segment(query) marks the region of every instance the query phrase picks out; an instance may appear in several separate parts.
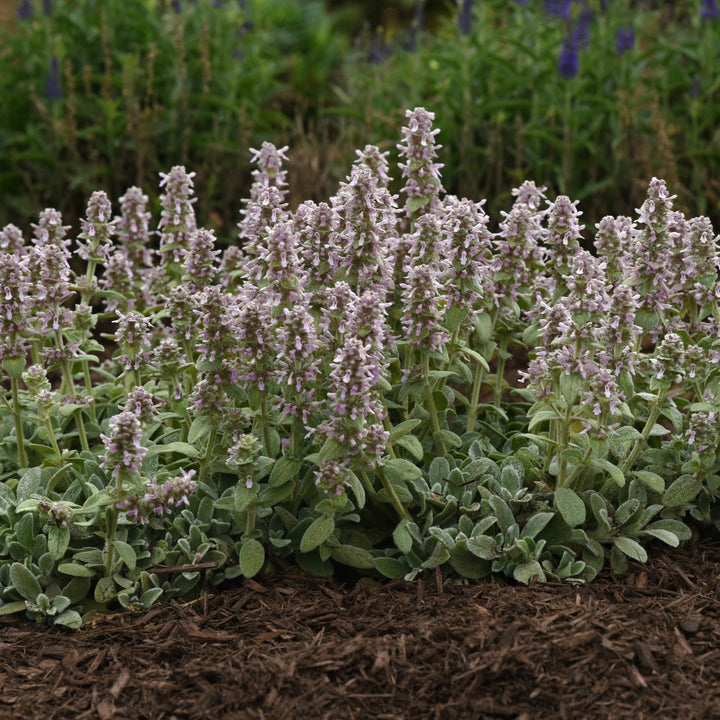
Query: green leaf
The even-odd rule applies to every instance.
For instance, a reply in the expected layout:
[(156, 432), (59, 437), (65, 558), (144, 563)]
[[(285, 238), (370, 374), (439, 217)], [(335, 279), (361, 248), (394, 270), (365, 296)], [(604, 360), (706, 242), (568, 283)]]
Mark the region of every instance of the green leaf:
[(679, 547), (680, 542), (677, 536), (671, 531), (660, 529), (646, 529), (641, 532), (641, 535), (653, 537), (667, 544), (672, 547)]
[(56, 525), (50, 525), (48, 532), (48, 550), (54, 560), (58, 560), (65, 556), (70, 541), (70, 528), (62, 528)]
[(560, 513), (564, 521), (571, 527), (581, 526), (585, 522), (586, 516), (586, 509), (583, 501), (571, 488), (557, 488), (554, 493), (554, 503), (556, 508)]
[(448, 478), (450, 473), (450, 466), (447, 460), (443, 457), (435, 457), (431, 463), (428, 472), (428, 478), (431, 486)]
[(163, 589), (158, 587), (153, 587), (146, 590), (141, 596), (140, 601), (144, 608), (149, 608), (163, 593)]
[(462, 439), (455, 433), (446, 429), (441, 429), (435, 433), (435, 438), (441, 441), (448, 449), (455, 448), (460, 448), (462, 445)]
[(136, 554), (133, 548), (128, 544), (122, 541), (116, 539), (114, 542), (114, 548), (118, 555), (128, 568), (131, 571), (135, 569), (137, 560)]
[(278, 486), (282, 485), (288, 481), (296, 478), (302, 466), (302, 461), (284, 456), (278, 459), (274, 464), (268, 480), (269, 486)]
[(660, 476), (652, 472), (644, 470), (634, 470), (633, 475), (644, 484), (651, 489), (660, 493), (664, 492), (665, 488), (665, 480)]
[(689, 475), (685, 474), (676, 479), (667, 489), (664, 494), (662, 500), (663, 504), (667, 507), (674, 507), (686, 504), (691, 502), (696, 498), (702, 487), (702, 483), (701, 479), (694, 475)]
[(32, 546), (35, 538), (34, 525), (34, 516), (28, 513), (22, 516), (15, 526), (15, 534), (18, 542), (20, 542), (26, 549), (30, 549)]
[(383, 469), (388, 479), (401, 481), (405, 480), (410, 481), (418, 479), (422, 476), (422, 470), (411, 462), (402, 458), (392, 458), (385, 461), (383, 465)]
[(540, 410), (533, 412), (528, 426), (528, 430), (531, 431), (539, 424), (546, 421), (555, 421), (561, 419), (561, 416), (553, 410)]
[(94, 596), (95, 601), (102, 604), (106, 604), (112, 601), (115, 597), (117, 593), (113, 579), (108, 577), (101, 577), (98, 581), (95, 587)]
[(58, 566), (58, 572), (76, 577), (95, 577), (95, 572), (91, 569), (78, 563), (63, 563)]
[(480, 559), (468, 549), (465, 541), (460, 540), (450, 551), (449, 565), (457, 572), (464, 577), (474, 579), (479, 579), (485, 577), (491, 573), (491, 565), (489, 561)]
[(342, 544), (333, 548), (331, 555), (332, 559), (345, 565), (360, 569), (372, 569), (375, 565), (375, 560), (371, 553), (364, 549), (351, 545)]
[(574, 404), (577, 397), (584, 383), (584, 381), (580, 373), (573, 372), (571, 373), (564, 373), (560, 375), (559, 381), (560, 391), (566, 402), (570, 405)]
[(257, 539), (248, 539), (242, 546), (239, 553), (239, 564), (244, 576), (250, 578), (257, 574), (262, 568), (265, 562), (265, 550), (263, 545)]
[(394, 579), (400, 576), (404, 576), (410, 569), (406, 563), (396, 558), (384, 557), (379, 557), (375, 559), (375, 567), (381, 574), (390, 579)]
[(361, 509), (365, 507), (366, 497), (365, 489), (361, 481), (354, 472), (348, 472), (347, 481), (354, 494), (357, 508)]
[(37, 579), (30, 569), (20, 563), (15, 562), (10, 567), (10, 581), (12, 585), (22, 597), (34, 603), (38, 596), (42, 591), (41, 587)]
[(199, 449), (189, 443), (178, 441), (177, 441), (166, 444), (157, 444), (149, 447), (146, 453), (146, 457), (151, 457), (159, 454), (170, 453), (176, 453), (186, 457), (195, 459), (200, 457), (201, 453)]
[(201, 440), (208, 435), (215, 424), (213, 420), (207, 415), (198, 415), (193, 421), (188, 432), (188, 443), (194, 446)]
[(413, 541), (412, 536), (408, 528), (408, 520), (400, 520), (393, 532), (393, 540), (397, 548), (404, 554), (408, 554), (412, 551)]
[(530, 537), (534, 539), (545, 527), (552, 519), (556, 514), (553, 512), (538, 512), (529, 519), (523, 528), (521, 533), (521, 537)]
[(497, 524), (501, 531), (505, 532), (516, 523), (515, 518), (508, 504), (498, 495), (491, 495), (488, 499), (491, 508), (492, 508), (497, 519)]
[(645, 563), (647, 560), (647, 554), (644, 548), (636, 541), (630, 538), (624, 537), (616, 537), (612, 539), (616, 547), (624, 554), (632, 559)]
[(467, 539), (467, 549), (475, 556), (483, 560), (492, 560), (500, 555), (499, 549), (497, 543), (494, 538), (486, 535), (481, 535)]
[(26, 610), (27, 606), (25, 601), (12, 601), (0, 606), (0, 616), (8, 615), (13, 614), (18, 612), (22, 612)]
[(540, 582), (544, 582), (546, 578), (543, 568), (538, 561), (534, 560), (517, 565), (513, 571), (513, 576), (515, 580), (524, 584), (527, 585), (535, 578)]
[(322, 544), (333, 534), (335, 527), (335, 521), (332, 516), (322, 515), (314, 520), (304, 533), (300, 543), (300, 553), (308, 553)]
[(82, 617), (76, 610), (66, 610), (56, 617), (53, 624), (67, 627), (74, 630), (79, 629), (82, 625)]
[(415, 435), (405, 435), (400, 437), (395, 441), (397, 445), (403, 447), (411, 453), (416, 460), (421, 461), (424, 456), (424, 451), (421, 443)]
[(318, 457), (320, 462), (336, 460), (347, 455), (347, 448), (335, 438), (331, 436), (327, 438), (319, 452)]
[(392, 428), (390, 432), (389, 439), (394, 442), (399, 438), (412, 432), (422, 421), (416, 417), (402, 422)]
[(36, 466), (29, 469), (25, 472), (19, 480), (16, 489), (16, 500), (18, 504), (27, 499), (32, 495), (40, 493), (41, 486), (43, 485), (42, 480), (42, 469)]
[(321, 560), (317, 551), (307, 554), (302, 554), (295, 556), (297, 563), (304, 571), (317, 576), (324, 577), (332, 576), (333, 572), (333, 567), (332, 563)]
[(623, 487), (625, 484), (625, 477), (621, 469), (606, 459), (602, 458), (599, 458), (592, 461), (593, 466), (597, 468), (605, 471), (610, 475), (613, 480), (619, 487)]

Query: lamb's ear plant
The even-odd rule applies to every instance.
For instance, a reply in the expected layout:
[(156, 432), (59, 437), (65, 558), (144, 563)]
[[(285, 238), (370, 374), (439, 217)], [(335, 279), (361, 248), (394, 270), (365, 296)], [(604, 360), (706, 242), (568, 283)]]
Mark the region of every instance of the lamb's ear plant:
[[(70, 241), (58, 212), (44, 211), (28, 244), (13, 225), (0, 230), (0, 347), (4, 377), (0, 445), (0, 611), (76, 628), (95, 611), (138, 608), (297, 564), (307, 572), (330, 576), (339, 565), (382, 578), (415, 578), (430, 572), (450, 583), (501, 575), (513, 582), (590, 581), (608, 564), (617, 573), (647, 558), (647, 544), (659, 540), (673, 548), (691, 537), (690, 523), (719, 526), (720, 471), (718, 456), (718, 242), (707, 219), (688, 219), (676, 211), (664, 181), (653, 179), (636, 219), (607, 216), (599, 222), (594, 254), (586, 250), (578, 205), (564, 195), (548, 201), (544, 188), (526, 180), (494, 233), (482, 204), (444, 194), (432, 112), (409, 109), (400, 145), (404, 201), (392, 194), (386, 154), (365, 146), (334, 198), (288, 210), (284, 150), (267, 143), (252, 153), (258, 169), (238, 222), (238, 243), (221, 252), (211, 231), (196, 224), (193, 173), (178, 165), (162, 175), (156, 251), (143, 190), (129, 188), (115, 218), (106, 194), (94, 193), (76, 241), (85, 266), (69, 264)], [(529, 352), (521, 384), (506, 382), (506, 362)]]

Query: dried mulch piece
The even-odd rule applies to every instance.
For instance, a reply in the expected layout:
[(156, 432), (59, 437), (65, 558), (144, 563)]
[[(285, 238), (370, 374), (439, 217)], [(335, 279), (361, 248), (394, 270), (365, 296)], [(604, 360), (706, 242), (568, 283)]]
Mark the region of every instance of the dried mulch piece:
[(381, 584), (367, 579), (345, 584), (309, 577), (297, 571), (253, 581), (189, 602), (171, 602), (140, 613), (101, 617), (74, 633), (4, 618), (0, 623), (0, 717), (93, 720), (202, 720), (295, 720), (299, 718), (398, 719), (511, 718), (519, 720), (610, 718), (699, 720), (720, 716), (720, 542), (703, 539), (682, 549), (654, 552), (647, 565), (633, 564), (631, 574), (619, 579), (606, 572), (589, 586), (553, 585), (522, 587), (485, 583), (464, 586), (438, 585), (434, 576), (418, 582)]

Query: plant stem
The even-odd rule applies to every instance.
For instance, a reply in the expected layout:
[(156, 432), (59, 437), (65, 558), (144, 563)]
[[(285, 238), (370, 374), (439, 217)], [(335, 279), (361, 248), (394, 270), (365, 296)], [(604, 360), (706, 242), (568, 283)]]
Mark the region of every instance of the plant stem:
[(494, 397), (494, 403), (495, 407), (500, 407), (503, 390), (504, 372), (505, 363), (506, 363), (505, 355), (507, 351), (508, 341), (508, 337), (504, 336), (500, 340), (500, 344), (497, 355), (498, 359), (495, 384)]
[(668, 391), (663, 389), (659, 391), (656, 403), (651, 408), (644, 428), (640, 437), (636, 439), (635, 443), (631, 451), (627, 457), (619, 467), (622, 473), (625, 474), (631, 469), (638, 457), (644, 449), (651, 432), (660, 414), (660, 409), (666, 398)]
[(383, 486), (389, 494), (393, 505), (401, 518), (405, 520), (410, 520), (410, 517), (406, 509), (400, 501), (391, 483), (381, 468), (378, 467), (376, 471), (380, 478)]
[(11, 388), (13, 403), (13, 413), (15, 430), (18, 453), (18, 463), (21, 468), (27, 467), (27, 458), (24, 443), (24, 434), (22, 424), (22, 419), (21, 408), (19, 398), (19, 387), (17, 378), (11, 376)]
[(201, 464), (199, 476), (199, 479), (202, 483), (206, 481), (211, 461), (217, 434), (217, 426), (213, 426), (210, 431), (207, 443), (206, 451)]
[(447, 453), (444, 443), (439, 435), (440, 429), (436, 408), (433, 395), (433, 390), (429, 375), (429, 356), (423, 353), (422, 360), (423, 372), (425, 379), (426, 388), (425, 389), (427, 409), (430, 416), (431, 427), (436, 445), (440, 456), (444, 457)]
[(468, 411), (467, 432), (472, 432), (476, 421), (480, 389), (481, 389), (484, 375), (484, 368), (479, 362), (476, 367), (473, 386), (470, 399), (470, 404)]

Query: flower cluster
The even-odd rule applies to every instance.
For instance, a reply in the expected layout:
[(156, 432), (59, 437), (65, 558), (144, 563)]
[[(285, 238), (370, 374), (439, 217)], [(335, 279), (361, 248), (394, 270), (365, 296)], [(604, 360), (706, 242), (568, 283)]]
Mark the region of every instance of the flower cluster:
[(82, 232), (78, 235), (77, 249), (78, 255), (84, 260), (99, 263), (105, 263), (112, 248), (112, 236), (116, 233), (115, 222), (112, 218), (112, 206), (106, 193), (102, 191), (96, 191), (91, 196), (87, 206), (86, 218), (81, 220)]
[(122, 474), (139, 473), (147, 448), (141, 445), (142, 433), (142, 424), (137, 414), (129, 410), (124, 410), (110, 419), (110, 428), (109, 435), (102, 434), (100, 439), (104, 442), (105, 452), (102, 461), (102, 467), (111, 469), (112, 477), (117, 478)]
[(196, 200), (193, 196), (193, 184), (194, 172), (188, 173), (183, 166), (174, 166), (169, 173), (161, 173), (160, 187), (165, 189), (160, 198), (162, 207), (161, 218), (159, 224), (160, 246), (160, 253), (167, 264), (171, 258), (176, 262), (182, 261), (188, 249), (192, 237), (197, 228), (193, 206)]
[(193, 469), (187, 471), (180, 468), (180, 476), (160, 481), (157, 477), (153, 477), (145, 486), (145, 491), (142, 495), (135, 494), (117, 502), (117, 508), (123, 510), (128, 520), (144, 524), (149, 522), (149, 518), (160, 516), (180, 507), (189, 505), (189, 498), (196, 490), (197, 484), (192, 478), (197, 472)]
[(424, 108), (419, 107), (405, 112), (408, 123), (402, 130), (403, 142), (398, 145), (400, 156), (406, 160), (399, 165), (406, 183), (402, 190), (407, 196), (406, 209), (409, 215), (414, 215), (421, 211), (427, 213), (437, 209), (439, 195), (443, 191), (440, 172), (443, 165), (435, 162), (437, 152), (442, 146), (435, 144), (435, 137), (440, 130), (431, 128), (436, 115)]

